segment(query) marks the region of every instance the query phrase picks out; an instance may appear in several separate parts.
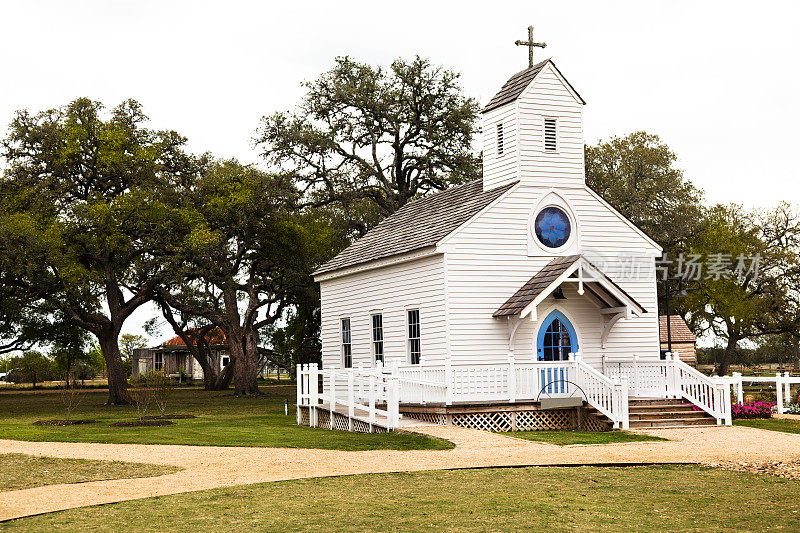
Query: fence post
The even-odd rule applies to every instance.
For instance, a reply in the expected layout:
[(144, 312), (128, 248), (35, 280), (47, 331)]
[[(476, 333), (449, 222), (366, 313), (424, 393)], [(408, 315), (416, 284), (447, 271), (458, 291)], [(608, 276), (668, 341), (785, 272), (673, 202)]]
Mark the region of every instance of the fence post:
[(452, 405), (453, 399), (453, 380), (452, 363), (451, 359), (448, 354), (445, 360), (445, 401), (446, 405)]
[(732, 417), (731, 394), (731, 385), (729, 381), (725, 380), (723, 384), (723, 406), (725, 417), (725, 425), (732, 426)]
[(331, 367), (329, 377), (329, 396), (330, 400), (329, 423), (330, 429), (333, 430), (334, 428), (334, 423), (336, 404), (336, 370)]
[(516, 375), (514, 354), (509, 352), (508, 357), (508, 384), (509, 402), (513, 404), (516, 400)]
[(399, 422), (399, 381), (396, 379), (392, 379), (388, 381), (387, 394), (387, 429), (393, 429), (397, 427)]
[(736, 393), (737, 403), (744, 403), (742, 372), (733, 372), (733, 381), (735, 393)]
[(369, 391), (368, 390), (369, 398), (369, 425), (370, 433), (374, 432), (375, 417), (376, 385), (376, 381), (375, 376), (371, 374), (369, 377), (368, 385)]
[(348, 373), (348, 425), (349, 431), (353, 431), (353, 419), (355, 412), (354, 405), (355, 401), (354, 392), (354, 373), (351, 369)]
[(299, 407), (302, 403), (303, 368), (303, 364), (297, 364), (297, 381), (296, 385), (297, 393), (297, 399), (296, 403), (297, 407), (296, 409), (297, 413), (297, 424), (299, 425), (301, 421), (300, 413), (300, 409)]
[(666, 380), (667, 384), (667, 396), (672, 398), (676, 397), (675, 390), (676, 388), (674, 370), (674, 366), (671, 355), (667, 352), (665, 355)]
[(634, 381), (633, 388), (634, 392), (633, 396), (638, 397), (640, 396), (640, 383), (638, 361), (639, 363), (639, 355), (634, 353), (633, 357), (633, 361)]
[[(363, 399), (363, 381), (359, 380), (357, 384), (358, 388), (357, 390), (358, 394), (358, 398)], [(358, 375), (363, 378), (364, 373), (363, 366), (363, 362), (359, 362), (357, 367), (358, 371)]]
[(309, 363), (308, 379), (309, 381), (308, 385), (309, 393), (310, 417), (311, 427), (317, 427), (318, 423), (319, 385), (318, 363)]
[(778, 372), (775, 379), (776, 383), (777, 403), (777, 411), (780, 415), (784, 413), (784, 401), (783, 386), (784, 382), (780, 372)]
[(786, 371), (784, 373), (784, 379), (785, 377), (784, 384), (785, 391), (784, 400), (784, 405), (787, 406), (791, 403), (791, 382), (790, 378), (791, 378), (790, 372)]
[(628, 411), (629, 407), (629, 386), (627, 378), (623, 376), (620, 379), (620, 387), (621, 391), (620, 398), (620, 407), (621, 423), (622, 429), (626, 430), (629, 429), (629, 415)]

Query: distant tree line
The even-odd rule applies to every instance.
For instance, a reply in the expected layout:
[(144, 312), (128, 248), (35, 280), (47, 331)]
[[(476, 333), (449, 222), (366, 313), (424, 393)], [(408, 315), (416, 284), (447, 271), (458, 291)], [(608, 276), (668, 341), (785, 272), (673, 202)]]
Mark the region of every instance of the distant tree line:
[[(151, 129), (140, 103), (130, 99), (108, 111), (100, 102), (81, 97), (59, 108), (38, 112), (18, 111), (1, 146), (5, 165), (0, 183), (0, 353), (20, 353), (39, 346), (85, 346), (87, 335), (96, 342), (108, 377), (110, 404), (127, 402), (125, 359), (119, 342), (123, 325), (140, 306), (154, 304), (204, 369), (206, 389), (234, 388), (236, 395), (258, 394), (256, 377), (266, 356), (285, 366), (320, 360), (319, 290), (311, 275), (317, 267), (415, 197), (481, 177), (481, 156), (472, 149), (480, 112), (476, 100), (463, 94), (457, 74), (419, 58), (395, 61), (387, 70), (339, 57), (331, 70), (305, 85), (306, 93), (295, 109), (263, 117), (254, 142), (264, 163), (254, 166), (210, 154), (190, 154), (184, 137), (175, 131)], [(702, 193), (674, 167), (675, 155), (657, 137), (641, 132), (586, 148), (587, 183), (672, 254), (724, 251), (762, 254), (765, 263), (761, 278), (701, 280), (672, 294), (677, 309), (698, 333), (709, 330), (726, 339), (728, 360), (740, 342), (767, 335), (798, 335), (798, 216), (788, 204), (769, 211), (749, 211), (737, 206), (705, 207)], [(224, 332), (232, 360), (222, 371), (213, 362), (204, 335), (216, 327)]]

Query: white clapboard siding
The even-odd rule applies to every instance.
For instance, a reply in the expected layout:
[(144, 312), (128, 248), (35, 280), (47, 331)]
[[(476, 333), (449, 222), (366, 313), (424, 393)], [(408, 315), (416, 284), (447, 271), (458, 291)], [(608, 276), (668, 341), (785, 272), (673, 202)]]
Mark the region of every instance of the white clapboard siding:
[(397, 361), (404, 364), (408, 362), (406, 309), (420, 308), (422, 358), (427, 362), (442, 362), (446, 351), (445, 295), (443, 261), (442, 254), (419, 259), (325, 280), (320, 282), (322, 305), (321, 330), (323, 361), (323, 368), (339, 368), (342, 364), (340, 320), (349, 316), (351, 323), (353, 365), (373, 366), (371, 314), (383, 313), (384, 353), (386, 363)]
[[(516, 180), (518, 175), (517, 116), (515, 104), (509, 104), (483, 114), (482, 128), (483, 148), (483, 165), (484, 189), (487, 190)], [(497, 127), (498, 123), (503, 123), (503, 154), (498, 156), (497, 145)]]
[[(552, 309), (559, 309), (571, 319), (579, 337), (580, 349), (588, 364), (599, 366), (603, 354), (616, 357), (637, 354), (645, 358), (659, 357), (656, 296), (653, 269), (657, 247), (600, 201), (584, 187), (531, 186), (526, 182), (508, 192), (489, 209), (478, 215), (450, 236), (442, 246), (446, 251), (448, 302), (449, 345), (453, 362), (505, 361), (508, 353), (508, 329), (505, 319), (494, 319), (491, 315), (510, 296), (552, 259), (553, 255), (528, 255), (527, 241), (533, 210), (544, 195), (559, 194), (575, 214), (579, 240), (575, 251), (602, 258), (610, 276), (648, 311), (644, 316), (617, 322), (607, 340), (605, 351), (600, 344), (603, 320), (594, 306), (571, 286), (564, 289), (568, 300), (556, 302), (550, 297), (537, 311), (542, 321)], [(514, 353), (520, 360), (534, 360), (538, 325), (527, 321), (518, 331)], [(623, 279), (619, 274), (633, 256), (645, 267), (635, 279)]]

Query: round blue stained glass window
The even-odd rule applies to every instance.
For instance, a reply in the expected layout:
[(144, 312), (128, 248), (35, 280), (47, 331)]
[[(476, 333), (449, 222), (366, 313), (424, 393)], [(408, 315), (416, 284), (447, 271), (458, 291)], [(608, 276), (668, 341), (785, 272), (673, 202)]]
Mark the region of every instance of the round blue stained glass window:
[(565, 212), (559, 208), (550, 206), (540, 211), (535, 220), (535, 235), (541, 243), (550, 248), (558, 248), (564, 245), (569, 239), (571, 232), (571, 226), (569, 218)]

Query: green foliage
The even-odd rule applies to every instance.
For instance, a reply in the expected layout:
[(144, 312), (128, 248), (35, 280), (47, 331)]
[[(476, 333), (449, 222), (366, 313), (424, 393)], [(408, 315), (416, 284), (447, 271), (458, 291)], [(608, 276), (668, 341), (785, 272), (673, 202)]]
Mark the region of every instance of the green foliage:
[(664, 248), (667, 253), (675, 254), (683, 250), (688, 240), (702, 227), (703, 211), (703, 193), (684, 177), (683, 172), (675, 167), (676, 155), (658, 136), (639, 131), (585, 148), (586, 183), (595, 191)]
[(10, 373), (7, 379), (16, 383), (32, 383), (33, 388), (36, 388), (37, 383), (52, 380), (54, 376), (54, 368), (53, 361), (40, 352), (34, 350), (30, 350), (25, 352), (20, 356), (11, 359), (9, 365), (15, 371)]
[(173, 131), (155, 131), (144, 126), (147, 119), (138, 103), (128, 99), (106, 115), (100, 103), (82, 97), (63, 107), (38, 113), (17, 112), (2, 146), (7, 165), (0, 183), (0, 274), (6, 276), (19, 298), (13, 304), (32, 317), (48, 317), (57, 312), (60, 319), (95, 335), (101, 343), (109, 370), (111, 403), (124, 397), (124, 382), (116, 337), (127, 316), (151, 298), (177, 232), (189, 233), (191, 222), (163, 201), (164, 191), (172, 191), (175, 182), (188, 178), (197, 170), (197, 162), (181, 151), (186, 140)]
[(471, 147), (479, 109), (476, 101), (463, 95), (458, 82), (459, 75), (419, 57), (409, 61), (398, 59), (386, 70), (354, 61), (347, 57), (338, 57), (332, 69), (305, 85), (307, 92), (295, 111), (277, 113), (263, 119), (258, 141), (268, 162), (276, 167), (290, 171), (306, 193), (307, 200), (317, 205), (337, 205), (352, 227), (361, 233), (417, 196), (480, 177), (480, 161), (473, 155)]
[(123, 358), (131, 358), (133, 355), (133, 350), (139, 348), (143, 348), (147, 347), (147, 341), (144, 336), (137, 334), (131, 334), (127, 333), (121, 335), (119, 341), (121, 354)]
[(739, 342), (746, 339), (754, 340), (767, 335), (787, 334), (797, 338), (800, 334), (800, 214), (784, 203), (771, 210), (747, 210), (738, 205), (716, 206), (709, 210), (704, 230), (693, 238), (690, 245), (691, 252), (705, 259), (720, 253), (727, 254), (735, 265), (738, 257), (759, 257), (758, 270), (718, 277), (705, 275), (684, 298), (684, 305), (691, 310), (696, 324), (709, 330), (727, 343), (726, 350), (721, 355), (719, 373), (725, 373)]

